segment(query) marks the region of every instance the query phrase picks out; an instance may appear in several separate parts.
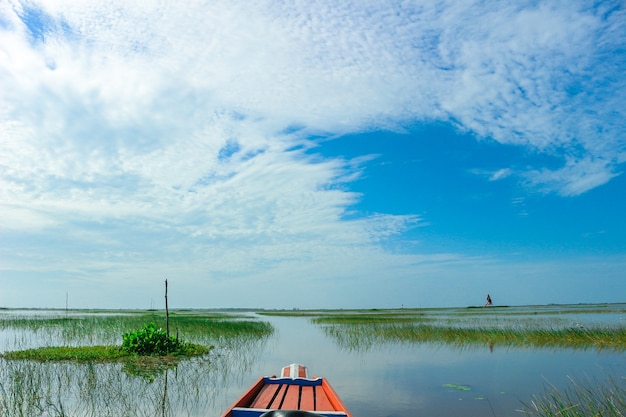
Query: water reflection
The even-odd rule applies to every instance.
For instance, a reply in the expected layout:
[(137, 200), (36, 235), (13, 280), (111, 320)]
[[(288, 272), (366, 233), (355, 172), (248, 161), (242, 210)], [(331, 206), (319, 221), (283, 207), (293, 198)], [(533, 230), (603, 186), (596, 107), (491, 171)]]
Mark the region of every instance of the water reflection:
[[(518, 416), (522, 401), (530, 399), (532, 395), (543, 392), (546, 382), (562, 388), (570, 383), (568, 377), (581, 378), (592, 376), (602, 380), (613, 375), (626, 376), (625, 354), (618, 351), (608, 352), (592, 349), (518, 347), (486, 342), (481, 344), (417, 343), (372, 337), (360, 339), (353, 334), (341, 333), (341, 325), (330, 334), (325, 327), (312, 324), (308, 318), (271, 317), (270, 321), (279, 329), (278, 342), (268, 343), (267, 350), (262, 358), (264, 368), (260, 374), (277, 369), (283, 364), (297, 361), (308, 365), (311, 372), (328, 377), (355, 416), (364, 417), (396, 416), (400, 417), (420, 415), (427, 416)], [(467, 390), (450, 389), (451, 385), (466, 386)]]
[[(0, 415), (7, 416), (149, 416), (206, 416), (208, 411), (215, 409), (214, 402), (223, 395), (223, 389), (235, 384), (250, 373), (249, 365), (256, 361), (259, 344), (256, 342), (247, 346), (241, 346), (237, 351), (187, 360), (163, 368), (145, 369), (130, 368), (122, 364), (97, 364), (93, 363), (79, 364), (67, 362), (43, 363), (28, 361), (16, 361), (0, 360)], [(233, 357), (238, 359), (233, 367)]]

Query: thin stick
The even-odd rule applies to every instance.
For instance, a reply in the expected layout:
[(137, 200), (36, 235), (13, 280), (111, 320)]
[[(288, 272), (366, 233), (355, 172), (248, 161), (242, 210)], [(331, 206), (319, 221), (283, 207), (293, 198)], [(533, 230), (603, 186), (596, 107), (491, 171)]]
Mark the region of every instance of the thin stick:
[(165, 283), (165, 299), (166, 319), (166, 334), (169, 339), (170, 334), (169, 331), (169, 319), (168, 300), (168, 283), (166, 278)]

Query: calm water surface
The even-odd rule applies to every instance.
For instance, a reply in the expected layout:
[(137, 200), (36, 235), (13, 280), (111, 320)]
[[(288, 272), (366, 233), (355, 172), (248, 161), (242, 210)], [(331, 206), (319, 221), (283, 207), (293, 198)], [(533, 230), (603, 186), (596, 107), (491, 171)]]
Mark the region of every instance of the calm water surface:
[[(433, 344), (387, 343), (360, 349), (348, 349), (340, 346), (319, 327), (303, 317), (258, 317), (272, 323), (276, 329), (274, 336), (260, 342), (217, 348), (208, 359), (185, 361), (173, 369), (150, 378), (141, 377), (124, 372), (120, 364), (89, 365), (68, 363), (44, 364), (0, 360), (0, 410), (8, 408), (12, 402), (27, 401), (32, 390), (47, 400), (46, 416), (60, 415), (59, 404), (67, 416), (108, 416), (121, 415), (144, 416), (217, 416), (260, 376), (278, 373), (282, 366), (295, 362), (306, 364), (311, 375), (326, 376), (356, 417), (463, 416), (520, 416), (521, 401), (529, 402), (534, 394), (542, 394), (547, 383), (562, 388), (569, 385), (569, 379), (602, 381), (610, 377), (626, 377), (626, 356), (624, 352), (562, 349), (507, 348), (496, 346), (455, 347)], [(574, 307), (571, 314), (559, 314), (559, 325), (624, 324), (623, 304), (614, 314), (583, 313)], [(13, 350), (16, 344), (37, 345), (29, 335), (0, 330), (0, 350)], [(536, 310), (520, 309), (519, 319), (525, 319), (525, 313), (535, 314)], [(35, 408), (26, 414), (39, 417), (40, 408)], [(466, 390), (451, 388), (446, 384), (464, 386)], [(538, 313), (551, 315), (553, 311), (548, 308)], [(434, 313), (444, 322), (446, 313)]]
[[(602, 380), (611, 375), (626, 376), (626, 357), (624, 353), (555, 349), (531, 349), (484, 347), (459, 348), (442, 345), (430, 345), (402, 343), (379, 345), (363, 351), (351, 351), (341, 348), (320, 329), (304, 318), (269, 318), (280, 331), (269, 343), (252, 370), (258, 375), (276, 372), (285, 364), (299, 362), (307, 365), (311, 373), (327, 377), (356, 417), (463, 416), (520, 416), (521, 401), (529, 402), (533, 394), (542, 394), (547, 383), (560, 387), (568, 386), (570, 377), (579, 380), (594, 378)], [(255, 379), (252, 374), (235, 392), (241, 392)], [(463, 385), (470, 389), (465, 391), (446, 387), (446, 384)], [(227, 402), (219, 405), (218, 409), (228, 406)]]

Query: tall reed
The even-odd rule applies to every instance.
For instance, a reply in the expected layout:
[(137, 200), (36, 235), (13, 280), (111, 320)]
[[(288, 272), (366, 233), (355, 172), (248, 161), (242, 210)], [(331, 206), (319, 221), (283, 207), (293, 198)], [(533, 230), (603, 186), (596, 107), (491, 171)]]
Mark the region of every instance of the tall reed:
[[(217, 345), (214, 353), (180, 362), (159, 363), (154, 367), (112, 362), (103, 363), (96, 358), (84, 358), (81, 362), (67, 361), (36, 362), (29, 360), (11, 360), (0, 358), (0, 417), (38, 417), (44, 415), (55, 417), (163, 416), (206, 415), (223, 389), (247, 376), (274, 330), (269, 323), (245, 316), (196, 311), (192, 312), (175, 312), (170, 318), (171, 331), (174, 335), (177, 327), (181, 336), (196, 343)], [(25, 344), (36, 345), (88, 345), (105, 342), (120, 345), (122, 333), (152, 320), (158, 323), (163, 317), (158, 314), (138, 312), (126, 314), (79, 314), (74, 312), (68, 317), (4, 317), (0, 322), (0, 330), (22, 334), (31, 334)]]
[(469, 322), (451, 320), (444, 322), (436, 318), (420, 316), (413, 317), (405, 316), (401, 317), (363, 314), (337, 315), (318, 316), (311, 320), (320, 325), (328, 335), (336, 339), (341, 346), (351, 349), (370, 346), (376, 343), (399, 342), (428, 343), (442, 343), (458, 346), (476, 345), (561, 348), (626, 350), (626, 326), (611, 325), (588, 327), (577, 325), (565, 327), (561, 323), (546, 319), (523, 321), (496, 320), (489, 322), (479, 321)]
[[(122, 343), (121, 334), (141, 328), (144, 324), (154, 322), (159, 327), (165, 328), (165, 316), (160, 312), (127, 312), (121, 313), (103, 312), (98, 314), (74, 312), (69, 316), (22, 316), (6, 314), (0, 315), (0, 331), (12, 330), (21, 336), (9, 350), (23, 349), (57, 345), (68, 346), (99, 345), (118, 345)], [(274, 330), (269, 323), (238, 315), (201, 311), (199, 312), (172, 312), (170, 316), (170, 327), (173, 335), (178, 332), (180, 336), (189, 342), (208, 345), (230, 343), (231, 338), (237, 339), (246, 335), (252, 338), (261, 338), (271, 334)]]
[(626, 416), (626, 384), (624, 377), (618, 378), (613, 378), (604, 383), (592, 382), (584, 382), (580, 383), (570, 379), (571, 385), (564, 390), (560, 390), (549, 385), (543, 395), (533, 397), (532, 401), (523, 404), (522, 412), (528, 416), (541, 417), (622, 417)]

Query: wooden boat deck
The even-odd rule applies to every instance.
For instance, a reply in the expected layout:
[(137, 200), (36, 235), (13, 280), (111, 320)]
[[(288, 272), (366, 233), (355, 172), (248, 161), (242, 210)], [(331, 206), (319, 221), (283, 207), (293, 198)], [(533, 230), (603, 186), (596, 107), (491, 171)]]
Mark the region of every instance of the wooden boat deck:
[(258, 417), (270, 410), (300, 410), (313, 412), (328, 417), (352, 417), (337, 394), (325, 378), (308, 378), (306, 369), (303, 365), (292, 364), (282, 369), (280, 378), (273, 376), (260, 378), (220, 417)]
[(336, 411), (321, 385), (315, 386), (300, 385), (273, 383), (269, 383), (261, 389), (258, 395), (251, 404), (251, 408), (274, 409), (302, 410), (325, 411)]
[(331, 388), (323, 378), (311, 379), (272, 378), (265, 377), (258, 379), (254, 389), (248, 392), (248, 398), (241, 398), (232, 410), (231, 417), (248, 417), (257, 416), (268, 410), (301, 410), (312, 411), (327, 416), (348, 416)]

